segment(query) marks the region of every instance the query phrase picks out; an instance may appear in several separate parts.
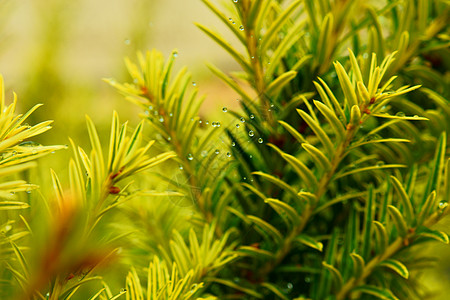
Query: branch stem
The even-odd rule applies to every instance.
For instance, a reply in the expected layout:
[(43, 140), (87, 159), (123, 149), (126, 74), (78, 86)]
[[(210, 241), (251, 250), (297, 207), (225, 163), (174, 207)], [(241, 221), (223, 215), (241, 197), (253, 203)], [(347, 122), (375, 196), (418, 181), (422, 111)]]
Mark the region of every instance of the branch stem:
[(358, 128), (357, 126), (350, 126), (347, 130), (345, 140), (339, 145), (331, 162), (331, 169), (325, 174), (324, 174), (319, 182), (318, 188), (315, 194), (317, 201), (314, 203), (307, 206), (301, 217), (301, 222), (295, 227), (291, 231), (276, 254), (275, 259), (267, 263), (263, 269), (262, 273), (264, 277), (271, 272), (277, 265), (279, 265), (292, 248), (295, 237), (299, 235), (305, 228), (313, 214), (314, 210), (320, 202), (320, 199), (325, 193), (329, 184), (339, 165), (346, 154), (346, 150), (350, 144), (357, 132)]
[[(413, 241), (416, 236), (416, 229), (411, 229), (406, 237), (399, 237), (392, 242), (392, 244), (382, 253), (372, 258), (362, 271), (362, 275), (358, 278), (353, 277), (345, 284), (337, 294), (336, 300), (342, 300), (348, 298), (347, 296), (354, 288), (363, 283), (366, 278), (370, 276), (379, 263), (395, 255), (401, 250), (409, 245)], [(423, 224), (423, 226), (428, 227), (434, 226), (437, 222), (450, 213), (449, 208), (444, 211), (437, 211), (432, 214)]]

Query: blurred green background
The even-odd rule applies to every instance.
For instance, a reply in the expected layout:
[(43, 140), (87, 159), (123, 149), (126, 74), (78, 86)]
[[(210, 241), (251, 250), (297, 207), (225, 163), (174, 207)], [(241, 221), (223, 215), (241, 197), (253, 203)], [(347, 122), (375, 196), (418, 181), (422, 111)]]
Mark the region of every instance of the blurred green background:
[[(0, 73), (4, 76), (8, 99), (12, 99), (12, 91), (18, 95), (18, 112), (23, 113), (36, 104), (43, 103), (43, 107), (37, 110), (29, 120), (32, 124), (47, 120), (54, 120), (53, 129), (35, 140), (42, 144), (69, 144), (68, 136), (83, 147), (88, 146), (85, 122), (86, 113), (92, 118), (106, 143), (108, 139), (110, 122), (113, 109), (118, 111), (122, 122), (129, 120), (131, 126), (137, 126), (139, 109), (129, 103), (114, 89), (104, 82), (102, 78), (113, 78), (122, 82), (127, 81), (128, 74), (124, 62), (125, 56), (135, 60), (137, 51), (145, 51), (155, 48), (167, 56), (176, 48), (179, 53), (176, 63), (176, 70), (187, 65), (192, 75), (192, 80), (207, 97), (201, 110), (202, 118), (215, 118), (221, 111), (221, 107), (238, 108), (237, 95), (211, 73), (206, 66), (207, 61), (226, 71), (237, 70), (237, 65), (220, 47), (206, 36), (195, 26), (194, 22), (207, 24), (221, 32), (228, 33), (224, 25), (198, 0), (168, 0), (164, 1), (148, 0), (80, 0), (74, 1), (52, 0), (0, 0)], [(33, 171), (33, 181), (41, 185), (45, 194), (49, 181), (49, 168), (53, 168), (63, 181), (67, 174), (67, 163), (72, 151), (61, 151), (57, 154), (42, 159), (38, 170)]]
[(193, 75), (193, 79), (204, 93), (211, 95), (205, 103), (202, 114), (214, 113), (220, 103), (231, 102), (234, 96), (224, 85), (212, 76), (205, 65), (206, 60), (226, 70), (235, 69), (235, 64), (218, 46), (195, 27), (194, 22), (207, 23), (222, 31), (223, 27), (199, 0), (169, 0), (165, 1), (145, 0), (83, 0), (73, 1), (51, 0), (9, 0), (0, 2), (1, 19), (0, 71), (5, 78), (7, 90), (16, 92), (19, 97), (19, 104), (22, 111), (37, 103), (44, 103), (44, 107), (34, 114), (34, 122), (50, 119), (56, 120), (51, 134), (47, 134), (45, 143), (65, 143), (66, 137), (82, 138), (84, 134), (84, 115), (88, 114), (100, 127), (108, 126), (112, 110), (120, 111), (121, 118), (130, 120), (135, 124), (138, 118), (136, 109), (128, 104), (116, 91), (103, 82), (102, 78), (113, 77), (120, 81), (126, 80), (126, 70), (122, 59), (127, 56), (134, 60), (136, 52), (156, 48), (167, 55), (176, 47), (179, 51), (177, 67), (187, 65)]

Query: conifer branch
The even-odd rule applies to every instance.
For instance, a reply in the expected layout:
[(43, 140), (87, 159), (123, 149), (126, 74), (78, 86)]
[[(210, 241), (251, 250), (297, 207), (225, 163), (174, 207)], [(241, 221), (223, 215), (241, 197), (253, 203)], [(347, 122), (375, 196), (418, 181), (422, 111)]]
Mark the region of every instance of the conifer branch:
[[(417, 238), (416, 228), (409, 228), (408, 231), (409, 233), (404, 237), (398, 237), (386, 248), (384, 252), (374, 257), (366, 264), (359, 277), (354, 277), (347, 281), (337, 293), (336, 296), (336, 300), (341, 300), (346, 299), (353, 289), (363, 284), (366, 279), (372, 274), (375, 268), (379, 266), (380, 263), (394, 256), (402, 250), (406, 248), (413, 243), (414, 239)], [(444, 211), (437, 211), (430, 215), (423, 225), (428, 228), (432, 227), (450, 213), (450, 210), (446, 208)]]

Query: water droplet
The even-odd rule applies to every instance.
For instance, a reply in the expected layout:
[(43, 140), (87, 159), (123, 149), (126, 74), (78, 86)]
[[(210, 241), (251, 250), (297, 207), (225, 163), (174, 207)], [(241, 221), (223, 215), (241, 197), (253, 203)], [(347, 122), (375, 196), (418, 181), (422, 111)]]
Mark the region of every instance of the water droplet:
[(151, 105), (149, 105), (148, 109), (151, 110), (153, 110), (153, 106)]
[(217, 155), (221, 152), (217, 149), (215, 151), (216, 156)]
[(169, 141), (171, 141), (172, 138), (170, 136), (166, 139)]
[(254, 59), (254, 56), (251, 56), (251, 59)]
[(202, 124), (202, 120), (198, 120), (200, 121), (197, 123)]
[(413, 118), (419, 118), (419, 116), (418, 115), (414, 115)]
[(231, 153), (229, 152), (228, 151), (226, 155), (228, 156), (226, 157), (231, 157)]
[(258, 143), (263, 143), (263, 139), (261, 138), (259, 138), (258, 141)]
[(198, 285), (197, 284), (193, 284), (192, 283), (190, 292), (192, 293), (196, 291)]
[(223, 112), (227, 112), (227, 108), (225, 107), (223, 107), (222, 110)]
[(382, 167), (385, 163), (382, 161), (378, 161), (376, 165), (378, 167)]
[(249, 155), (249, 158), (252, 159), (254, 157), (251, 155)]
[(161, 122), (164, 122), (164, 117), (163, 116), (159, 116), (159, 120), (158, 118), (159, 122), (163, 123)]
[(172, 55), (175, 59), (176, 58), (178, 57), (178, 51), (174, 51)]
[(209, 121), (208, 120), (204, 123), (207, 125), (209, 125)]
[(236, 145), (235, 141), (234, 143), (233, 141), (231, 145), (234, 147)]
[(381, 138), (383, 137), (378, 134), (374, 134), (370, 136), (371, 138), (371, 140), (376, 140), (383, 139)]
[(305, 276), (305, 282), (307, 282), (307, 283), (311, 282), (311, 277), (307, 276), (306, 278)]
[(204, 157), (206, 157), (208, 153), (206, 152), (208, 151), (204, 150), (201, 152), (201, 156)]
[(289, 289), (289, 290), (293, 289), (293, 284), (289, 282), (288, 284), (287, 282), (287, 289)]
[(216, 127), (220, 127), (221, 126), (220, 122), (217, 122), (216, 125)]
[(216, 127), (216, 122), (213, 122), (211, 123), (212, 127)]
[(246, 180), (248, 179), (245, 177), (243, 177), (244, 182)]
[(252, 113), (250, 116), (250, 119), (254, 119), (255, 117)]
[(233, 19), (230, 17), (228, 20), (231, 22), (233, 22)]
[(398, 112), (397, 111), (396, 116), (400, 117), (404, 117), (405, 115), (405, 113), (403, 112)]
[(187, 156), (187, 159), (191, 161), (193, 160), (193, 155), (189, 153)]
[(182, 170), (184, 169), (182, 165), (179, 165), (179, 169)]
[(198, 85), (197, 84), (196, 82), (192, 82), (192, 84), (194, 87)]
[(238, 0), (233, 0), (234, 3), (238, 3)]
[(244, 30), (244, 26), (242, 25), (240, 25), (239, 28), (239, 30), (243, 31)]
[(125, 45), (130, 45), (131, 41), (129, 39), (125, 39), (124, 41)]
[(251, 138), (252, 137), (254, 136), (254, 133), (251, 129), (248, 134)]
[(240, 124), (236, 124), (236, 128), (240, 128)]
[(26, 142), (22, 142), (17, 146), (26, 147), (35, 147), (40, 146), (42, 145), (36, 142), (30, 141), (24, 141)]
[(123, 292), (127, 292), (127, 289), (126, 288), (122, 288), (120, 292), (123, 293)]
[(173, 113), (169, 113), (169, 117), (173, 117)]
[(448, 202), (444, 200), (443, 200), (439, 202), (439, 209), (443, 210), (444, 209), (448, 206)]
[(244, 117), (240, 117), (240, 120), (243, 124), (245, 122), (245, 118)]

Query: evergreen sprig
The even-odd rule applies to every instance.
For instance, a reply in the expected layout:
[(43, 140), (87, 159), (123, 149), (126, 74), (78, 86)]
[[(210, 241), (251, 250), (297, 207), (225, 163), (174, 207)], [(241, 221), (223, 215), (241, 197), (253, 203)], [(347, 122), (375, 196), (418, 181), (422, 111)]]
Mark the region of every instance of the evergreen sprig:
[[(226, 1), (222, 10), (211, 0), (201, 0), (231, 31), (237, 43), (228, 42), (220, 33), (198, 23), (198, 28), (225, 50), (240, 65), (240, 70), (227, 74), (211, 64), (209, 69), (240, 96), (241, 110), (225, 111), (239, 122), (239, 126), (227, 127), (225, 122), (208, 122), (198, 117), (202, 99), (186, 68), (175, 73), (176, 50), (167, 59), (157, 50), (137, 54), (137, 62), (125, 59), (130, 78), (126, 84), (108, 78), (108, 83), (141, 109), (141, 122), (132, 130), (127, 123), (120, 124), (118, 114), (114, 113), (107, 148), (89, 116), (87, 126), (91, 148), (88, 152), (71, 141), (73, 155), (68, 164), (68, 185), (63, 185), (55, 172), (51, 172), (55, 196), (43, 196), (36, 205), (14, 199), (12, 193), (37, 188), (21, 179), (5, 179), (0, 185), (0, 211), (2, 215), (0, 246), (2, 297), (24, 299), (81, 299), (88, 294), (91, 299), (306, 299), (425, 299), (431, 294), (419, 277), (434, 259), (421, 250), (432, 241), (449, 244), (448, 234), (436, 226), (450, 213), (447, 202), (450, 198), (450, 164), (448, 140), (450, 129), (448, 67), (448, 0), (382, 1), (376, 4), (360, 1), (321, 1), (240, 0)], [(0, 118), (0, 176), (15, 176), (33, 165), (32, 160), (63, 147), (36, 145), (28, 139), (49, 129), (49, 121), (31, 127), (22, 123), (37, 106), (23, 116), (14, 114), (16, 103), (6, 106), (2, 95)], [(104, 270), (123, 277), (123, 289), (117, 291), (117, 285)], [(28, 208), (33, 213), (7, 215)]]

